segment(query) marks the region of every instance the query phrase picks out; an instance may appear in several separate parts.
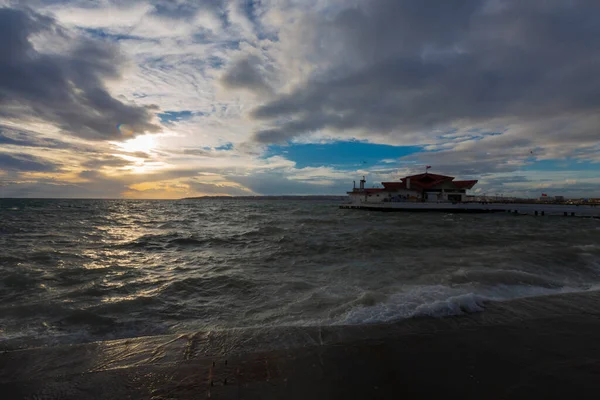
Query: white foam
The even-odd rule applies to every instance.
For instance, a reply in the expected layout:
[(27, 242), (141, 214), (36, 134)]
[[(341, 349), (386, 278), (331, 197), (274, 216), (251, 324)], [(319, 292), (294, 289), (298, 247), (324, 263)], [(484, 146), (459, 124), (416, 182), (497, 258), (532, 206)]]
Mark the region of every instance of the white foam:
[(407, 286), (401, 291), (390, 296), (383, 302), (370, 306), (361, 306), (351, 309), (340, 318), (333, 323), (338, 324), (356, 324), (390, 322), (419, 316), (440, 317), (451, 316), (484, 311), (486, 303), (492, 301), (503, 301), (521, 298), (563, 293), (578, 292), (599, 289), (595, 287), (571, 287), (553, 288), (519, 285), (498, 285), (486, 288), (477, 288), (469, 284), (451, 287), (439, 285), (425, 286)]
[(467, 313), (479, 312), (484, 311), (485, 307), (486, 298), (472, 293), (462, 295), (454, 296), (444, 300), (436, 301), (429, 304), (424, 304), (416, 308), (412, 315), (413, 316), (425, 316), (438, 317), (456, 315)]

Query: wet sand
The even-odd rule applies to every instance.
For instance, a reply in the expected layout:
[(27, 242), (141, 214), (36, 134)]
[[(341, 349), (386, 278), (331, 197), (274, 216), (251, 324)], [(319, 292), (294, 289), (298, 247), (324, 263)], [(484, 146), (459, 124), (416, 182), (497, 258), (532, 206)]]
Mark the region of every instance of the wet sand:
[(490, 304), (483, 313), (437, 319), (427, 318), (414, 319), (395, 324), (325, 327), (255, 329), (201, 332), (186, 335), (150, 337), (76, 345), (18, 350), (5, 349), (0, 356), (0, 391), (3, 399), (43, 398), (48, 399), (281, 399), (454, 398), (597, 398), (600, 391), (600, 291), (516, 300)]

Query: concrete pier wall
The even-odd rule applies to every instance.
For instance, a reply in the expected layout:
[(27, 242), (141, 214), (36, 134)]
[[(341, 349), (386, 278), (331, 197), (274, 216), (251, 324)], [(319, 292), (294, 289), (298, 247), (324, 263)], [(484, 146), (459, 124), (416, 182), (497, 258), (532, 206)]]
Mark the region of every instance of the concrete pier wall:
[(511, 213), (520, 215), (547, 216), (565, 216), (588, 217), (600, 218), (600, 207), (591, 205), (572, 205), (550, 204), (521, 204), (499, 203), (427, 203), (404, 202), (400, 203), (346, 204), (340, 206), (340, 208), (347, 209), (359, 209), (375, 211), (436, 212), (463, 213)]

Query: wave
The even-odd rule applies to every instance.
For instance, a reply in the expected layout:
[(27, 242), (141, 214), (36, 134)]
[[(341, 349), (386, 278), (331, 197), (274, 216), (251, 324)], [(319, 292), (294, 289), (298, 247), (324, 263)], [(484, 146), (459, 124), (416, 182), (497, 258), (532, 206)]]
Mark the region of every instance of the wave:
[(333, 324), (364, 324), (396, 322), (402, 320), (417, 317), (447, 317), (485, 311), (486, 303), (493, 302), (501, 302), (516, 299), (557, 294), (581, 292), (597, 290), (598, 286), (567, 287), (553, 288), (524, 285), (500, 285), (476, 291), (472, 291), (470, 286), (460, 287), (453, 287), (437, 285), (418, 287), (407, 287), (404, 291), (391, 295), (384, 300), (372, 305), (361, 305), (348, 311), (343, 317), (336, 320)]
[(130, 299), (129, 297), (112, 299), (99, 305), (88, 308), (87, 311), (92, 311), (97, 314), (111, 314), (122, 315), (131, 312), (139, 313), (141, 311), (147, 312), (154, 307), (158, 308), (165, 303), (160, 297), (154, 296), (147, 296), (139, 295)]
[(14, 264), (25, 261), (27, 259), (20, 257), (18, 257), (10, 255), (0, 255), (0, 265), (10, 264)]
[(102, 327), (110, 328), (116, 323), (116, 318), (112, 318), (107, 316), (104, 316), (89, 310), (73, 310), (65, 317), (58, 321), (57, 325), (67, 325), (71, 327), (74, 325), (84, 325), (96, 327)]
[(6, 249), (0, 257), (0, 335), (75, 338), (78, 332), (96, 338), (152, 332), (154, 327), (176, 331), (183, 329), (297, 325), (362, 324), (396, 321), (421, 316), (441, 317), (482, 311), (489, 302), (572, 291), (585, 291), (600, 281), (599, 220), (514, 218), (501, 215), (421, 215), (348, 212), (323, 203), (302, 202), (210, 201), (201, 202), (79, 201), (63, 200), (38, 202), (18, 201), (11, 205), (25, 205), (26, 213), (0, 209), (0, 247)]
[(2, 277), (0, 284), (5, 287), (9, 288), (12, 290), (18, 290), (30, 288), (37, 286), (39, 283), (39, 278), (32, 273), (25, 273), (9, 272)]
[(178, 221), (170, 221), (162, 223), (156, 225), (156, 229), (162, 229), (166, 230), (177, 229), (182, 228), (182, 222)]
[(198, 238), (194, 236), (182, 236), (176, 233), (170, 233), (168, 234), (158, 234), (156, 235), (148, 234), (127, 242), (119, 244), (113, 247), (124, 249), (139, 249), (159, 251), (176, 247), (180, 247), (223, 246), (244, 244), (232, 236)]
[(505, 269), (469, 269), (461, 268), (450, 275), (450, 283), (454, 284), (469, 283), (475, 283), (483, 285), (524, 285), (535, 286), (545, 288), (559, 288), (564, 286), (565, 282), (561, 280), (539, 275), (525, 271)]
[(184, 298), (191, 296), (198, 298), (206, 297), (221, 298), (228, 296), (237, 296), (251, 293), (258, 287), (256, 283), (250, 280), (228, 275), (218, 275), (210, 277), (190, 277), (167, 284), (161, 291), (161, 296)]
[(42, 317), (51, 318), (63, 316), (68, 313), (68, 309), (61, 305), (53, 302), (32, 302), (25, 304), (21, 304), (10, 306), (6, 306), (0, 307), (0, 315), (7, 318), (16, 319), (21, 319), (25, 320), (34, 317)]
[(249, 230), (238, 235), (237, 237), (244, 238), (248, 237), (255, 238), (266, 238), (271, 235), (275, 235), (283, 233), (288, 231), (289, 229), (284, 228), (272, 225), (262, 226)]
[(159, 250), (164, 249), (166, 242), (171, 238), (175, 238), (178, 236), (175, 234), (161, 234), (157, 235), (147, 234), (149, 235), (144, 235), (133, 240), (122, 243), (106, 246), (110, 248), (127, 249), (136, 249), (155, 250)]
[(296, 224), (301, 225), (317, 225), (315, 226), (322, 225), (326, 225), (324, 226), (333, 225), (338, 225), (344, 223), (344, 221), (338, 219), (324, 218), (302, 218), (294, 221)]

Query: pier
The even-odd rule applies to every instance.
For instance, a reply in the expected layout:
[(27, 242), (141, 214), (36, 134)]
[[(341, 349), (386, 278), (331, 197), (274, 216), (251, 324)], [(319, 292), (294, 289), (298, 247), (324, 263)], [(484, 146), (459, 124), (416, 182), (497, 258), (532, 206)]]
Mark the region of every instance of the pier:
[(581, 204), (550, 202), (538, 202), (525, 200), (503, 201), (473, 201), (472, 196), (467, 196), (467, 191), (473, 188), (478, 180), (456, 180), (451, 176), (429, 173), (426, 169), (425, 173), (404, 177), (398, 181), (381, 183), (384, 188), (366, 188), (366, 179), (363, 175), (358, 188), (355, 183), (352, 191), (347, 192), (350, 202), (340, 205), (340, 209), (356, 209), (374, 211), (468, 213), (508, 213), (518, 215), (588, 217), (600, 219), (600, 204), (591, 203)]
[(600, 218), (600, 208), (595, 205), (576, 205), (535, 203), (531, 204), (507, 203), (452, 203), (412, 202), (360, 203), (352, 203), (340, 205), (340, 209), (356, 209), (372, 211), (395, 212), (432, 212), (455, 213), (508, 213), (518, 215), (545, 216), (556, 216), (579, 217)]

